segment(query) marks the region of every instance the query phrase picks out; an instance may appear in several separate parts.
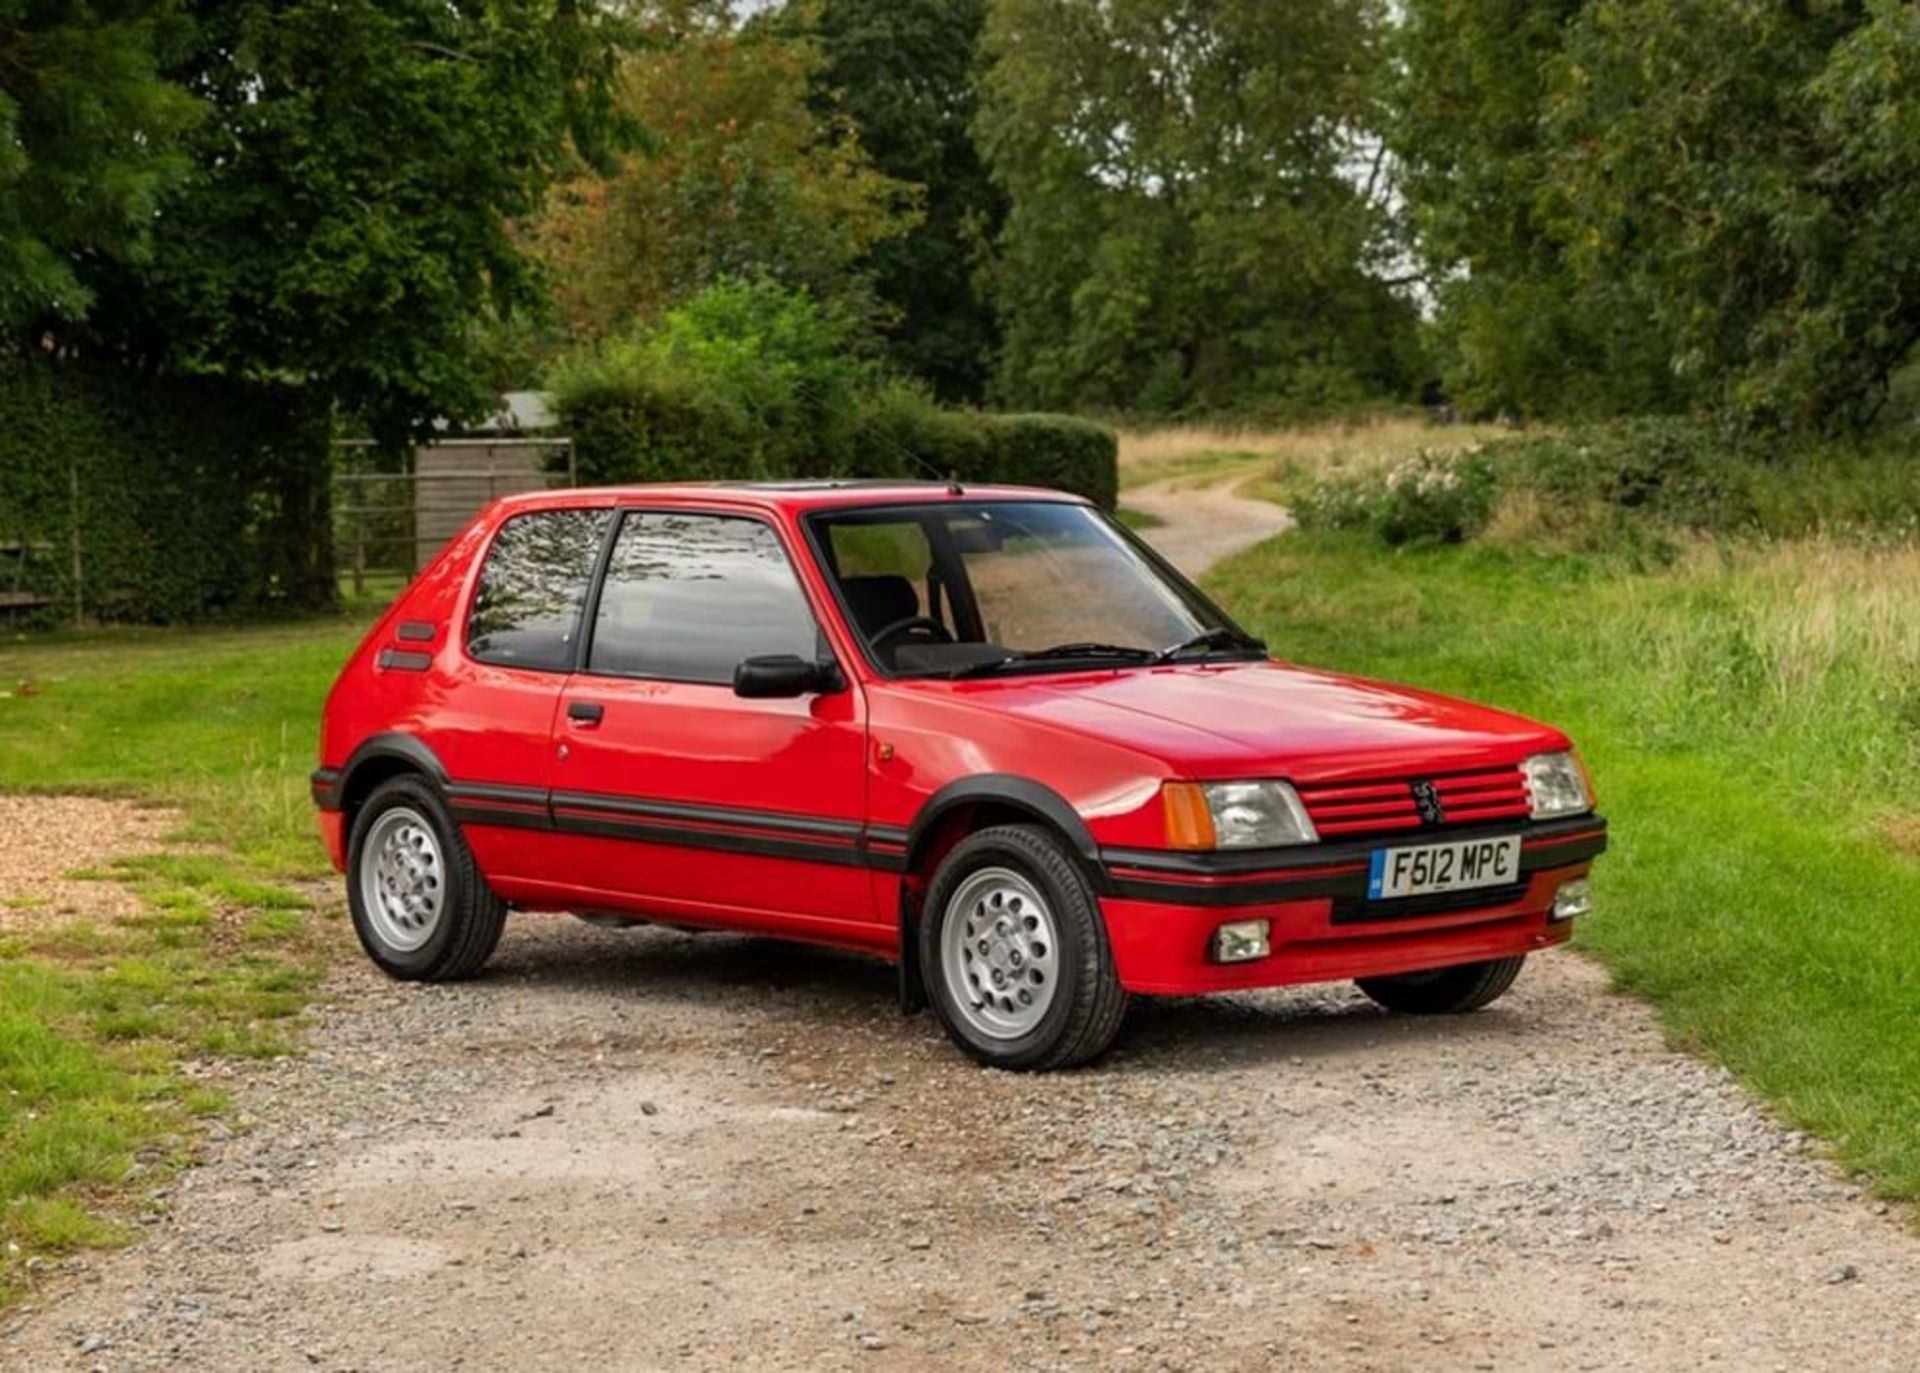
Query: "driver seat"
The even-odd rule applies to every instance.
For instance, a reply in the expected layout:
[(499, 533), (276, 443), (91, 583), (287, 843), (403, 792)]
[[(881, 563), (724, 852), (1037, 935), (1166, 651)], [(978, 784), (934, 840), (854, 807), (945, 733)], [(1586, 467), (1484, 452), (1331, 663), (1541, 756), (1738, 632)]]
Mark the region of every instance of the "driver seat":
[(841, 586), (857, 626), (869, 640), (879, 631), (896, 622), (919, 615), (921, 611), (919, 595), (911, 581), (903, 575), (882, 575), (849, 576), (842, 579)]

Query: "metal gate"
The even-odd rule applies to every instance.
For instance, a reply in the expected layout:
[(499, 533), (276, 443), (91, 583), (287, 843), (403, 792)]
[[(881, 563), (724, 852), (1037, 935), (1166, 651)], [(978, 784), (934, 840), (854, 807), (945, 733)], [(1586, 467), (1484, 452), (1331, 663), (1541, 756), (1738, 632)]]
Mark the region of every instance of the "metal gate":
[(395, 462), (366, 442), (348, 441), (336, 445), (332, 492), (335, 561), (342, 588), (358, 598), (374, 592), (395, 591), (422, 568), (485, 504), (501, 495), (575, 485), (572, 442), (564, 438), (448, 439), (412, 450)]

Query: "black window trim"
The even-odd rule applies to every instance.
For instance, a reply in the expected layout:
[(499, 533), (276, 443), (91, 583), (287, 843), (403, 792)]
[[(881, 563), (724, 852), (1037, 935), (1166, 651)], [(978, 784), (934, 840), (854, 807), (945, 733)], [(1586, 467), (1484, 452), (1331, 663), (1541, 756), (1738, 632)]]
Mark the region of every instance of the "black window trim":
[(683, 685), (723, 687), (732, 692), (732, 676), (721, 679), (591, 669), (591, 652), (602, 594), (618, 538), (628, 518), (650, 515), (688, 515), (749, 521), (768, 528), (790, 569), (815, 632), (817, 662), (832, 664), (834, 685), (816, 693), (826, 695), (847, 689), (847, 677), (802, 575), (794, 549), (783, 535), (779, 523), (760, 512), (738, 508), (671, 504), (663, 505), (618, 505), (613, 507), (614, 519), (593, 571), (593, 579), (583, 611), (584, 619), (579, 639), (578, 666), (572, 670), (575, 675), (609, 681), (644, 681)]
[[(941, 513), (1004, 505), (1045, 504), (1079, 507), (1088, 511), (1166, 579), (1190, 606), (1217, 617), (1221, 627), (1247, 633), (1222, 607), (1123, 523), (1094, 503), (1036, 492), (1030, 495), (928, 501), (924, 500), (838, 505), (806, 511), (800, 522), (846, 632), (876, 676), (889, 681), (940, 681), (939, 673), (901, 672), (891, 669), (875, 656), (844, 595), (839, 568), (823, 535), (823, 526), (842, 516), (893, 513), (908, 521)], [(1085, 671), (1089, 661), (1117, 670), (1145, 667), (1148, 662), (1090, 659), (1038, 662), (1025, 670), (1031, 676), (1047, 672)]]
[[(613, 537), (619, 526), (620, 508), (612, 503), (579, 503), (538, 507), (509, 513), (499, 521), (474, 565), (473, 577), (466, 591), (460, 619), (460, 653), (466, 662), (491, 669), (565, 676), (573, 674), (584, 659), (584, 635), (590, 622), (586, 618), (589, 606), (596, 603), (598, 579), (611, 552)], [(590, 568), (587, 592), (577, 613), (567, 661), (557, 666), (497, 661), (472, 652), (471, 622), (487, 563), (507, 526), (519, 519), (547, 515), (602, 513), (610, 517)]]

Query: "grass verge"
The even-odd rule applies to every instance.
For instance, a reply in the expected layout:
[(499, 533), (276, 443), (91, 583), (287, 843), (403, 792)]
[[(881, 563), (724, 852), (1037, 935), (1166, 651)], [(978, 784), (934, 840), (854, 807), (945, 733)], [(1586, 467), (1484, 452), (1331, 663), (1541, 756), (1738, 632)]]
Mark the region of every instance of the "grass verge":
[(226, 845), (251, 866), (278, 875), (312, 875), (322, 864), (306, 781), (314, 762), (321, 703), (334, 675), (365, 627), (358, 616), (235, 628), (185, 629), (120, 628), (33, 636), (0, 645), (0, 782), (8, 790), (128, 796), (166, 803), (185, 814), (185, 839)]
[(79, 918), (0, 938), (0, 1308), (29, 1291), (63, 1254), (119, 1242), (135, 1228), (169, 1171), (188, 1156), (201, 1121), (224, 1106), (210, 1064), (290, 1052), (296, 1045), (296, 1019), (322, 974), (322, 937), (306, 897), (283, 882), (324, 868), (306, 788), (322, 696), (361, 625), (344, 619), (242, 629), (97, 631), (21, 639), (0, 646), (0, 782), (10, 790), (107, 794), (165, 802), (186, 817), (181, 839), (219, 845), (219, 849), (139, 856), (89, 876), (128, 883), (141, 896), (142, 915), (110, 921)]
[(1911, 841), (1920, 809), (1920, 552), (1812, 541), (1749, 546), (1697, 543), (1670, 566), (1639, 570), (1601, 557), (1540, 555), (1489, 543), (1389, 549), (1363, 533), (1289, 534), (1216, 569), (1211, 587), (1285, 658), (1453, 691), (1550, 720), (1571, 732), (1591, 762), (1613, 830), (1613, 849), (1596, 870), (1601, 912), (1579, 934), (1626, 986), (1653, 999), (1676, 1041), (1724, 1062), (1794, 1122), (1829, 1139), (1840, 1158), (1891, 1196), (1920, 1200), (1920, 862)]

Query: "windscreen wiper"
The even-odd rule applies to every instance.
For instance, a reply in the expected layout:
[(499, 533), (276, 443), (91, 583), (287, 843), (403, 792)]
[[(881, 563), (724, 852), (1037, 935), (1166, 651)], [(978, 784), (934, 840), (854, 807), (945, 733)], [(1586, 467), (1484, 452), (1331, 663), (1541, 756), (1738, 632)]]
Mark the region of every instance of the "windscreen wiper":
[(1064, 643), (1033, 651), (1009, 653), (1004, 657), (977, 662), (955, 670), (947, 676), (951, 679), (986, 676), (1011, 666), (1045, 661), (1114, 659), (1142, 663), (1154, 660), (1155, 651), (1133, 646), (1088, 641)]
[(1154, 657), (1154, 651), (1136, 646), (1122, 645), (1088, 641), (1058, 644), (1023, 654), (1024, 659), (1033, 660), (1115, 657), (1143, 661)]
[(1150, 655), (1150, 661), (1156, 665), (1172, 662), (1187, 653), (1201, 649), (1229, 648), (1241, 651), (1265, 653), (1267, 647), (1264, 641), (1229, 626), (1214, 626)]

